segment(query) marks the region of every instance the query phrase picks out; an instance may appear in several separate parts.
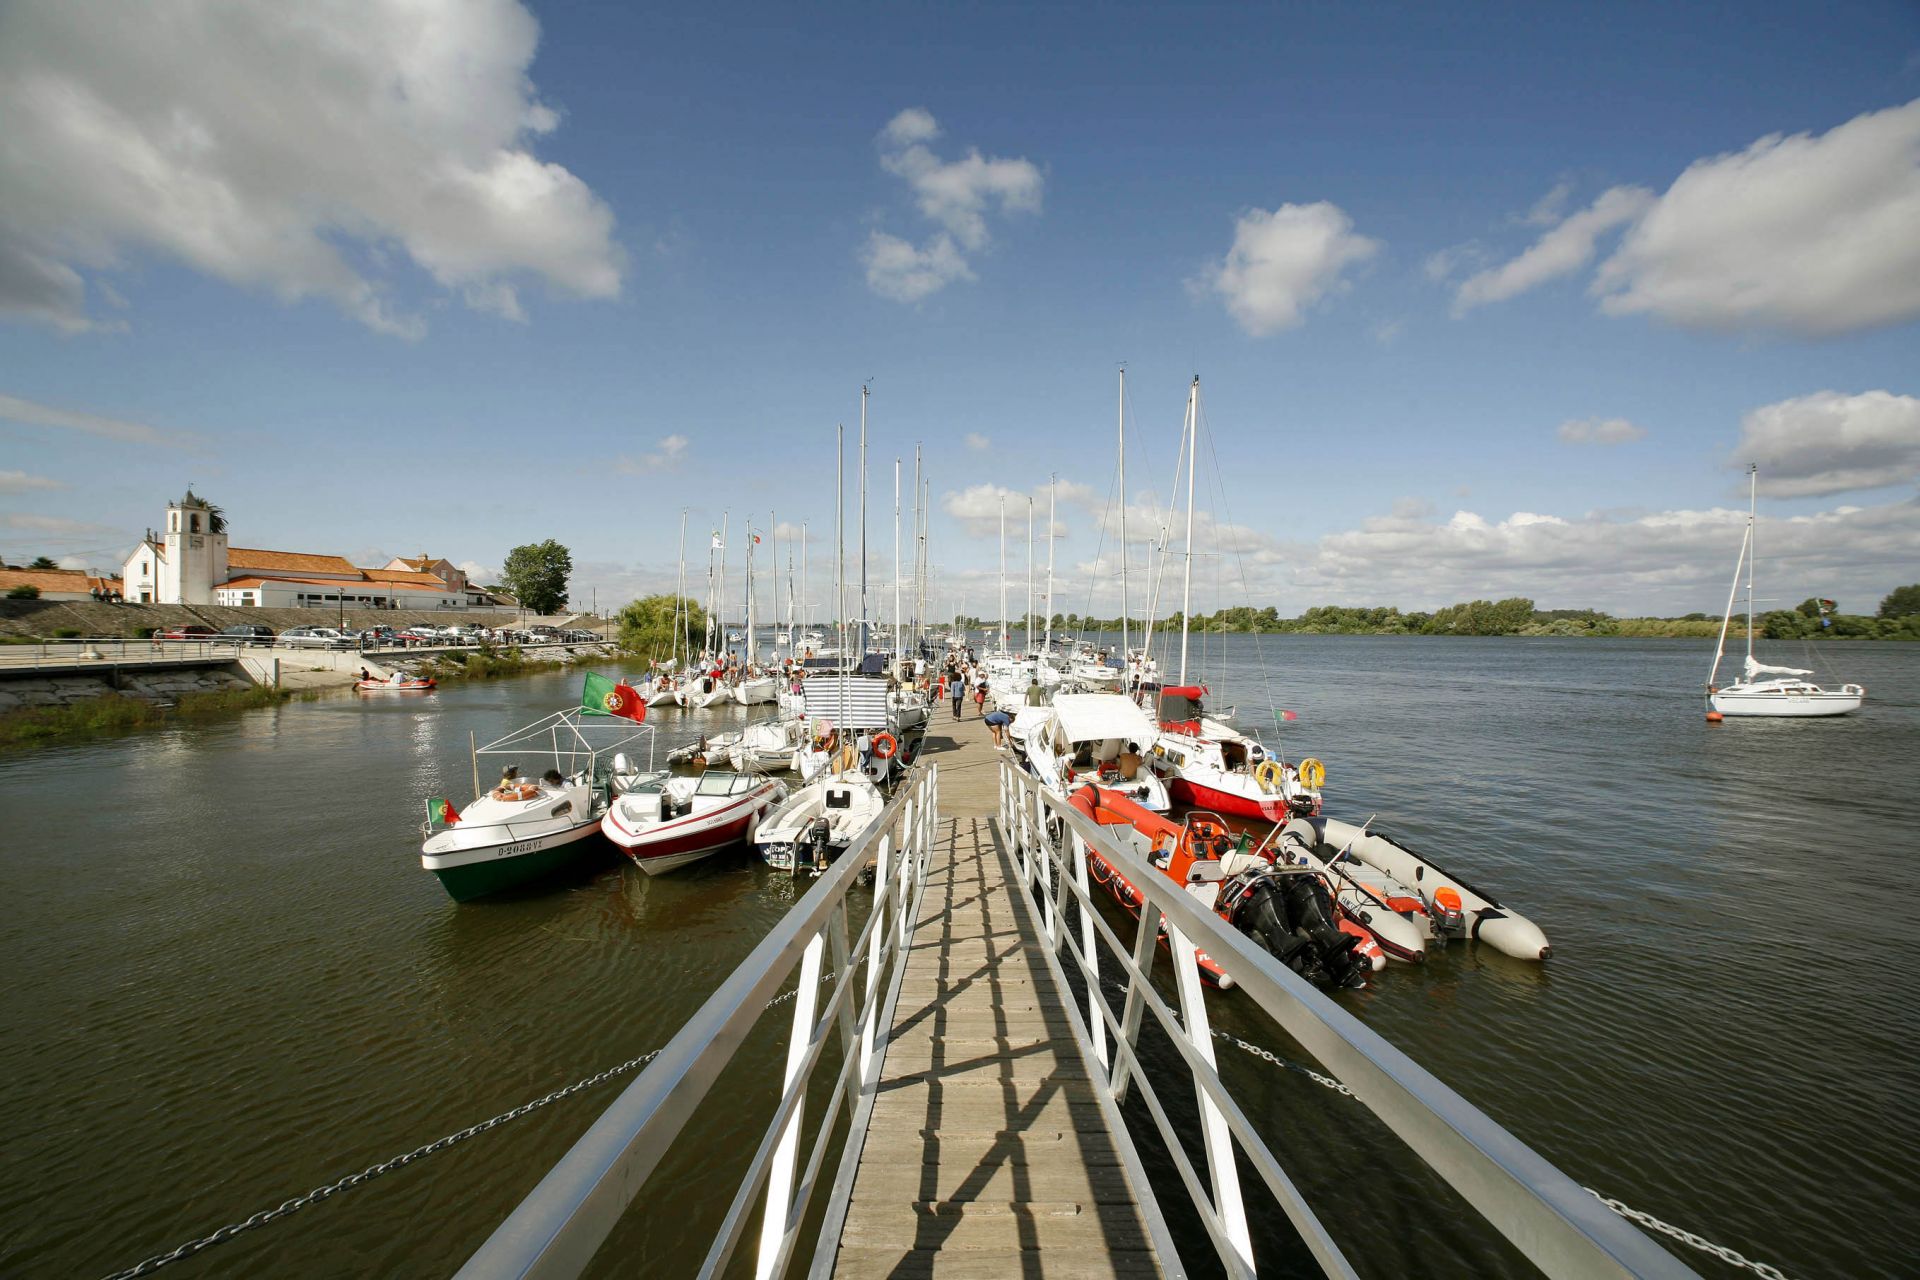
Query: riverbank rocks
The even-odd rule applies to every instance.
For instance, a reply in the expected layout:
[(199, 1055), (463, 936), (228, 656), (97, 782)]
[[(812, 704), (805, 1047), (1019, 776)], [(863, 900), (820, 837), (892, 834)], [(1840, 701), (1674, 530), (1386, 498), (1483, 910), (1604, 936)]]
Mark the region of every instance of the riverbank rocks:
[(0, 681), (0, 713), (26, 708), (62, 706), (93, 700), (113, 693), (169, 704), (188, 694), (250, 688), (245, 680), (227, 671), (190, 669), (124, 673), (117, 691), (105, 677), (70, 676)]
[(63, 676), (32, 680), (11, 680), (0, 683), (0, 713), (30, 707), (62, 706), (99, 698), (112, 691), (105, 679), (78, 676)]

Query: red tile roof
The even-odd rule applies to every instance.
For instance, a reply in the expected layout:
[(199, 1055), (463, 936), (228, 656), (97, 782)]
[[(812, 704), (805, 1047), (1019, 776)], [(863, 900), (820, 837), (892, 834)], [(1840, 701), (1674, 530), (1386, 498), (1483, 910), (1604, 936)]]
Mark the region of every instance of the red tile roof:
[(338, 556), (229, 547), (228, 558), (230, 570), (280, 571), (309, 574), (339, 574), (350, 577), (359, 577), (360, 570), (342, 557)]

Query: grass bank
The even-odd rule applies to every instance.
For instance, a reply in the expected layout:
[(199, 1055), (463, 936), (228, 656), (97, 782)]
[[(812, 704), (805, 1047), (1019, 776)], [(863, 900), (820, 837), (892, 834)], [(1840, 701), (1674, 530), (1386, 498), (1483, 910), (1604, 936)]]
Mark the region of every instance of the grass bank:
[(110, 736), (163, 725), (175, 720), (203, 721), (242, 711), (278, 705), (292, 699), (311, 701), (318, 695), (312, 690), (298, 692), (258, 686), (185, 694), (171, 707), (116, 693), (58, 706), (20, 708), (0, 715), (0, 747), (28, 746), (98, 736)]

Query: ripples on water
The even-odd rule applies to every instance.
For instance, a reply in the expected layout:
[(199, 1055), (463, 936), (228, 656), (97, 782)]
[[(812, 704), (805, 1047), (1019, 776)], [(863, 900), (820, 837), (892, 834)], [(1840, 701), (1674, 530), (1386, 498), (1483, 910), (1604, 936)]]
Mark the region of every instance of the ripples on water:
[[(1902, 1207), (1920, 1192), (1908, 1122), (1920, 1089), (1911, 1048), (1916, 1036), (1915, 748), (1920, 745), (1920, 648), (1828, 645), (1820, 657), (1870, 689), (1864, 714), (1827, 722), (1704, 725), (1698, 694), (1706, 656), (1691, 643), (1264, 637), (1265, 679), (1251, 638), (1232, 637), (1222, 686), (1252, 725), (1273, 705), (1300, 711), (1283, 744), (1328, 761), (1331, 812), (1379, 822), (1541, 922), (1557, 953), (1544, 967), (1457, 945), (1419, 969), (1395, 965), (1345, 1005), (1578, 1180), (1803, 1277), (1910, 1274), (1920, 1241)], [(650, 881), (614, 859), (550, 889), (457, 908), (417, 863), (421, 798), (472, 789), (464, 746), (572, 702), (577, 675), (453, 687), (420, 701), (329, 699), (197, 726), (0, 758), (7, 843), (0, 955), (11, 981), (0, 1061), (0, 1273), (47, 1276), (103, 1272), (662, 1044), (788, 908), (794, 885), (735, 856)], [(257, 1232), (186, 1264), (207, 1275), (449, 1274), (615, 1095), (609, 1085)], [(1222, 1069), (1365, 1275), (1527, 1273), (1522, 1264), (1353, 1101), (1223, 1046)], [(695, 1138), (614, 1237), (619, 1259), (675, 1275), (697, 1266), (760, 1124), (724, 1105), (696, 1118)], [(744, 1091), (777, 1077), (785, 1020), (770, 1019), (729, 1080)], [(1213, 999), (1215, 1025), (1305, 1059), (1243, 1001)], [(656, 710), (662, 747), (746, 718), (735, 708), (702, 719)], [(1277, 1209), (1259, 1210), (1264, 1269), (1289, 1274)]]

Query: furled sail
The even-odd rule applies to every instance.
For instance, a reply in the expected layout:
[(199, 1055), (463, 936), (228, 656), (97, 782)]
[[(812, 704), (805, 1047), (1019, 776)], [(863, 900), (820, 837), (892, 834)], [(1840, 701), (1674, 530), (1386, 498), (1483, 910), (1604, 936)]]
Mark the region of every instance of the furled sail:
[(1810, 670), (1789, 668), (1763, 664), (1748, 656), (1745, 662), (1745, 677), (1749, 682), (1765, 675), (1780, 676), (1805, 676), (1813, 674)]

